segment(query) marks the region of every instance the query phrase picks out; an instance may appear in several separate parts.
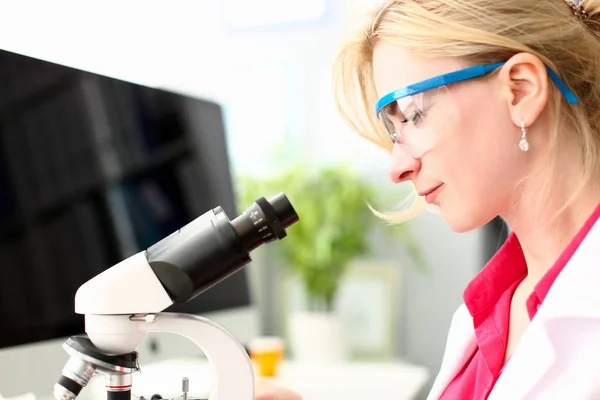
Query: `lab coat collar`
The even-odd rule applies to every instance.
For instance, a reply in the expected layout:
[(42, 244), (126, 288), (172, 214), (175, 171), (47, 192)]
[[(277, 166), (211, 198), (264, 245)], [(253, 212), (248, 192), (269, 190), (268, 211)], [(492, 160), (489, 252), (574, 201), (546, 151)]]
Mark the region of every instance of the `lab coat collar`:
[[(503, 371), (488, 399), (493, 400), (547, 398), (537, 397), (541, 387), (551, 385), (551, 381), (543, 380), (550, 371), (568, 367), (566, 362), (569, 354), (585, 345), (582, 333), (594, 323), (597, 327), (586, 332), (598, 332), (600, 328), (600, 241), (600, 219), (592, 228), (557, 278)], [(476, 340), (472, 317), (464, 305), (458, 309), (453, 318), (441, 367), (427, 399), (432, 400), (439, 398), (476, 349)], [(585, 351), (589, 360), (596, 363), (600, 358), (600, 348), (597, 337), (591, 334), (589, 340), (597, 346), (587, 346)], [(573, 382), (568, 386), (571, 394), (577, 392), (587, 394), (585, 385), (581, 382)], [(576, 326), (577, 330), (570, 328)]]
[(466, 306), (463, 303), (454, 314), (452, 320), (451, 327), (449, 331), (444, 355), (440, 369), (426, 400), (436, 400), (442, 395), (448, 385), (472, 355), (477, 347), (477, 343), (472, 318)]
[[(570, 327), (576, 325), (580, 329), (592, 324), (599, 326), (600, 320), (600, 289), (598, 285), (600, 281), (600, 221), (595, 223), (554, 283), (503, 371), (488, 400), (513, 399), (527, 398), (527, 394), (533, 390), (550, 368), (565, 360), (564, 356), (568, 355), (570, 345), (574, 351), (577, 340), (584, 340), (583, 331), (579, 337)], [(600, 351), (590, 348), (589, 352)]]

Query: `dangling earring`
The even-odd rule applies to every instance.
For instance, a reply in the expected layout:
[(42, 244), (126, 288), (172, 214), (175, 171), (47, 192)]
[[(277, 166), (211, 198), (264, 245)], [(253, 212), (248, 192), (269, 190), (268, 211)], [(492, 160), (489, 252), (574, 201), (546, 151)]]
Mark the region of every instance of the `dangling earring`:
[(521, 151), (526, 152), (529, 150), (529, 143), (526, 136), (527, 136), (527, 129), (525, 128), (524, 121), (522, 121), (521, 124), (521, 129), (522, 135), (521, 139), (519, 143), (519, 147)]

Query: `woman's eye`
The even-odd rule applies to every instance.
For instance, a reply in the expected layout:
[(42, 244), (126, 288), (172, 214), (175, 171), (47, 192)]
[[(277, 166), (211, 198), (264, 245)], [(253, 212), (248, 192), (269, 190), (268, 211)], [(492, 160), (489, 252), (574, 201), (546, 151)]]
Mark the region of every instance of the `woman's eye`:
[(412, 126), (417, 126), (423, 119), (423, 112), (419, 110), (417, 110), (407, 116), (405, 122), (410, 122), (414, 125)]

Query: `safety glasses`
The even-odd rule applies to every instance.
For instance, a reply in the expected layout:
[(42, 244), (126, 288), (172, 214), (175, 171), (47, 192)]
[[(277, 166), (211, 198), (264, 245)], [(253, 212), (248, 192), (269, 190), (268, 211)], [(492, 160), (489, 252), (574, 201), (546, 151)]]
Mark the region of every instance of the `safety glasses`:
[[(378, 119), (382, 121), (393, 143), (401, 145), (413, 158), (418, 158), (433, 147), (437, 139), (458, 115), (458, 110), (448, 90), (448, 85), (484, 76), (505, 64), (505, 62), (483, 64), (444, 74), (398, 89), (385, 95), (378, 100), (375, 111)], [(574, 104), (578, 102), (578, 98), (550, 68), (546, 67), (548, 74), (568, 103)], [(437, 107), (435, 113), (430, 112), (435, 104), (443, 104), (443, 107)]]

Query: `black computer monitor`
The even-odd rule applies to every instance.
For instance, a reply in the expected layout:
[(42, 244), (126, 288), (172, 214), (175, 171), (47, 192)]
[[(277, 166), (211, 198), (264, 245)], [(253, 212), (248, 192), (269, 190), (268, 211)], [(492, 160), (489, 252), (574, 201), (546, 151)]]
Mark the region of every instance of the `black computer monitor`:
[[(222, 206), (231, 218), (237, 214), (221, 108), (213, 102), (142, 86), (6, 51), (0, 51), (0, 348), (36, 343), (84, 332), (83, 316), (74, 313), (74, 294), (82, 283), (123, 259), (146, 248), (211, 208)], [(251, 305), (246, 271), (241, 270), (184, 306), (170, 310), (201, 314)]]

